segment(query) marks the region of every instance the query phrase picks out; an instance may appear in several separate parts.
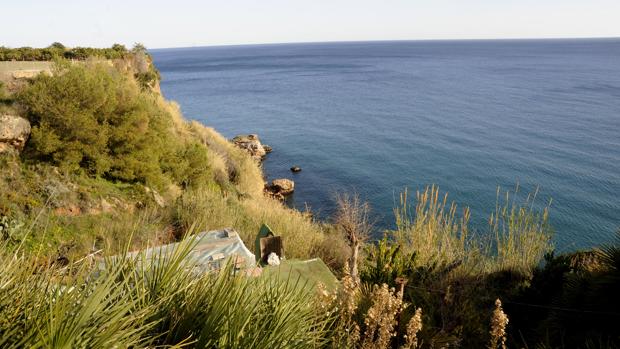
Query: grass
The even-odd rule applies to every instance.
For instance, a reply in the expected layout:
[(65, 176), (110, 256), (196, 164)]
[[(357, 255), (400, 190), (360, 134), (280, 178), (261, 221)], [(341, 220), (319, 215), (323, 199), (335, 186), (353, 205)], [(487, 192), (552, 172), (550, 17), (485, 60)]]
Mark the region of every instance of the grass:
[(441, 264), (448, 265), (455, 263), (472, 272), (491, 272), (509, 269), (529, 273), (541, 261), (544, 255), (552, 250), (551, 240), (552, 230), (548, 221), (548, 205), (539, 212), (535, 207), (534, 203), (536, 195), (528, 195), (523, 202), (517, 201), (519, 191), (518, 186), (513, 194), (506, 192), (502, 202), (499, 187), (497, 191), (497, 201), (495, 211), (490, 215), (488, 231), (479, 231), (478, 235), (472, 234), (469, 226), (470, 212), (466, 206), (458, 216), (458, 209), (455, 203), (448, 202), (448, 194), (441, 195), (438, 187), (432, 186), (423, 191), (416, 193), (415, 207), (412, 211), (407, 190), (401, 194), (401, 206), (395, 209), (397, 228), (393, 233), (396, 240), (407, 252), (416, 252), (416, 261), (421, 265)]
[[(423, 310), (425, 324), (418, 336), (428, 346), (458, 345), (464, 347), (482, 347), (489, 343), (489, 320), (496, 299), (512, 299), (522, 289), (527, 288), (534, 271), (540, 264), (545, 254), (551, 251), (551, 231), (548, 221), (548, 207), (539, 210), (534, 203), (535, 194), (519, 201), (518, 189), (502, 197), (498, 194), (496, 209), (490, 216), (488, 228), (474, 231), (469, 227), (470, 213), (468, 208), (459, 209), (455, 204), (450, 202), (447, 194), (441, 195), (438, 187), (432, 186), (415, 194), (415, 202), (411, 202), (407, 190), (401, 196), (401, 206), (395, 209), (397, 227), (395, 231), (389, 232), (386, 239), (368, 248), (367, 257), (361, 273), (363, 285), (369, 287), (374, 284), (386, 283), (397, 287), (396, 277), (406, 281), (403, 297), (404, 301)], [(403, 325), (398, 328), (398, 336), (402, 336), (407, 328)]]
[(198, 230), (210, 230), (225, 227), (234, 227), (239, 233), (248, 248), (253, 249), (255, 237), (260, 227), (264, 223), (268, 224), (276, 233), (282, 236), (284, 247), (284, 253), (287, 258), (307, 259), (316, 257), (320, 257), (331, 267), (335, 270), (340, 270), (344, 264), (347, 257), (347, 246), (339, 234), (331, 228), (316, 222), (306, 215), (298, 211), (291, 209), (272, 199), (260, 196), (255, 198), (239, 198), (231, 195), (224, 197), (217, 192), (207, 191), (192, 191), (184, 194), (179, 200), (175, 210), (175, 219), (182, 227), (188, 227), (195, 224)]

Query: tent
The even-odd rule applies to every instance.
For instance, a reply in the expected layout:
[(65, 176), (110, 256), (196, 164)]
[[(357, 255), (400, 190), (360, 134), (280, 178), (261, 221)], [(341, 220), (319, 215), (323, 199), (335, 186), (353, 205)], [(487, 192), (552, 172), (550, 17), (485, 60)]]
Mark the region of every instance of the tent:
[[(293, 282), (299, 282), (300, 286), (315, 287), (319, 283), (323, 284), (327, 289), (332, 290), (336, 288), (338, 283), (337, 279), (321, 259), (317, 258), (303, 261), (299, 260), (283, 260), (280, 266), (269, 266), (264, 263), (264, 268), (257, 268), (257, 264), (261, 264), (247, 248), (235, 230), (230, 228), (205, 232), (190, 236), (183, 241), (127, 253), (126, 258), (135, 259), (139, 262), (157, 263), (173, 256), (175, 252), (187, 252), (186, 262), (192, 266), (194, 272), (198, 275), (221, 269), (232, 258), (236, 269), (245, 269), (247, 276), (257, 276), (276, 277)], [(266, 237), (270, 239), (274, 237), (270, 229), (265, 226), (261, 233), (256, 237), (257, 246), (261, 246), (259, 240)], [(122, 256), (114, 256), (113, 260)], [(188, 252), (183, 250), (189, 248)]]
[(155, 262), (162, 258), (167, 258), (173, 254), (175, 250), (183, 245), (192, 247), (186, 258), (188, 263), (193, 266), (195, 271), (200, 274), (219, 269), (223, 267), (227, 260), (232, 256), (236, 268), (242, 269), (254, 267), (256, 264), (254, 255), (246, 247), (236, 231), (230, 228), (225, 229), (205, 232), (190, 236), (183, 241), (150, 248), (144, 250), (128, 253), (127, 257), (132, 258), (138, 257), (143, 255), (146, 260)]

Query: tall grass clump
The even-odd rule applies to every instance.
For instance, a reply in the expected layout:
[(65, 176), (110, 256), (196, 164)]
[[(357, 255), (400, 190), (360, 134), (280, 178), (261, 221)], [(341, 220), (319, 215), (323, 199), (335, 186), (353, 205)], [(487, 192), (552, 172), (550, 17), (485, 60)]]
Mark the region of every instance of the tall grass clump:
[(118, 345), (125, 347), (148, 345), (149, 339), (146, 334), (153, 324), (145, 318), (148, 309), (137, 306), (135, 297), (127, 291), (130, 286), (127, 281), (116, 281), (121, 271), (117, 268), (108, 269), (105, 277), (95, 279), (87, 271), (87, 267), (77, 264), (68, 267), (48, 266), (33, 258), (18, 254), (10, 254), (3, 249), (0, 255), (0, 346), (7, 348), (40, 348), (111, 347)]
[(518, 187), (513, 194), (506, 192), (504, 200), (500, 200), (500, 191), (498, 187), (496, 209), (489, 217), (489, 227), (487, 231), (481, 230), (473, 234), (468, 226), (471, 215), (469, 208), (465, 207), (459, 217), (456, 203), (448, 201), (448, 194), (440, 195), (438, 187), (432, 186), (416, 193), (415, 208), (411, 210), (407, 190), (400, 195), (401, 205), (395, 209), (397, 230), (393, 233), (397, 243), (408, 251), (415, 251), (417, 263), (421, 265), (438, 264), (453, 264), (464, 265), (473, 270), (490, 270), (495, 271), (510, 268), (528, 273), (541, 261), (545, 253), (551, 251), (551, 228), (548, 221), (548, 206), (538, 211), (533, 203), (537, 193), (530, 195), (522, 202), (517, 201)]
[(408, 191), (406, 189), (400, 196), (400, 206), (395, 209), (396, 225), (395, 238), (404, 249), (416, 252), (417, 261), (421, 264), (426, 264), (444, 261), (451, 263), (456, 260), (462, 260), (469, 257), (467, 252), (474, 253), (475, 246), (468, 244), (468, 223), (470, 216), (469, 208), (465, 208), (461, 217), (457, 217), (457, 207), (455, 203), (448, 203), (448, 194), (440, 196), (438, 187), (432, 186), (421, 192), (416, 193), (415, 207), (411, 211)]
[(550, 241), (552, 229), (549, 223), (549, 206), (544, 207), (540, 210), (536, 210), (534, 205), (538, 190), (527, 196), (523, 202), (517, 202), (518, 187), (512, 197), (510, 192), (505, 193), (503, 202), (500, 198), (500, 190), (498, 187), (495, 212), (489, 217), (489, 227), (495, 238), (495, 248), (493, 252), (496, 258), (495, 267), (499, 269), (510, 269), (530, 272), (542, 259), (545, 254), (551, 251), (552, 246)]

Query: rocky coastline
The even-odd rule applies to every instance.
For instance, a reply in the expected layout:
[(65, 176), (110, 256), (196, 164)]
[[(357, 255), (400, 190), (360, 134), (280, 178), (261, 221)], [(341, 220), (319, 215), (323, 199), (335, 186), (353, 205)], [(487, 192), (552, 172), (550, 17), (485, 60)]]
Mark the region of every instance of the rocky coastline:
[[(259, 136), (256, 134), (248, 134), (246, 135), (237, 135), (230, 141), (236, 146), (248, 152), (249, 155), (255, 160), (259, 162), (263, 161), (268, 153), (272, 152), (272, 147), (261, 142)], [(266, 181), (264, 188), (264, 193), (268, 196), (272, 197), (281, 201), (285, 200), (285, 198), (293, 193), (295, 189), (295, 184), (293, 180), (286, 178), (275, 178), (270, 183)], [(302, 170), (298, 166), (294, 166), (290, 168), (292, 172), (298, 172)]]

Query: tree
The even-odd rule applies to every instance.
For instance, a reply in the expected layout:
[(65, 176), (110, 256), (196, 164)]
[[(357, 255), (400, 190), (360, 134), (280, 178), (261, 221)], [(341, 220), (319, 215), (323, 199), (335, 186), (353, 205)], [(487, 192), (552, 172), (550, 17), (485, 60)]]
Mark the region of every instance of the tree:
[(341, 194), (337, 196), (337, 209), (335, 219), (336, 226), (342, 231), (349, 242), (351, 250), (351, 255), (349, 259), (349, 268), (351, 276), (357, 284), (359, 282), (359, 275), (358, 271), (359, 263), (359, 251), (362, 244), (366, 241), (372, 230), (373, 225), (370, 220), (370, 205), (366, 202), (362, 202), (358, 195)]
[(53, 163), (71, 171), (83, 171), (94, 176), (102, 176), (123, 181), (149, 183), (157, 186), (167, 181), (161, 167), (161, 160), (166, 152), (174, 152), (180, 147), (170, 136), (171, 119), (169, 114), (157, 105), (152, 96), (142, 91), (131, 78), (104, 64), (90, 65), (69, 65), (53, 76), (41, 75), (19, 95), (19, 101), (27, 110), (29, 118), (33, 125), (32, 136), (27, 149), (28, 156)]
[(132, 50), (133, 53), (146, 53), (147, 50), (145, 46), (141, 43), (134, 43)]
[(63, 50), (63, 52), (66, 48), (62, 43), (58, 42), (53, 42), (48, 48), (58, 49), (59, 50)]
[(120, 52), (127, 52), (127, 48), (124, 45), (116, 43), (112, 45), (112, 50)]

